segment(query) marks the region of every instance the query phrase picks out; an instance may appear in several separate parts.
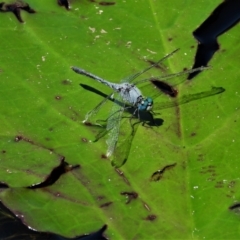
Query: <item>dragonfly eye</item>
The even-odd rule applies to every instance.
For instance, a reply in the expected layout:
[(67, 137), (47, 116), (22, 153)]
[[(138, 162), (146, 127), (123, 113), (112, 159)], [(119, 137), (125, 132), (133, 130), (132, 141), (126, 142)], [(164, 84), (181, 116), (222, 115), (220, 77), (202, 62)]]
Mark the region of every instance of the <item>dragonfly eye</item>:
[(153, 105), (153, 101), (152, 98), (148, 98), (150, 97), (143, 99), (138, 105), (138, 110), (141, 111), (149, 111), (151, 110)]

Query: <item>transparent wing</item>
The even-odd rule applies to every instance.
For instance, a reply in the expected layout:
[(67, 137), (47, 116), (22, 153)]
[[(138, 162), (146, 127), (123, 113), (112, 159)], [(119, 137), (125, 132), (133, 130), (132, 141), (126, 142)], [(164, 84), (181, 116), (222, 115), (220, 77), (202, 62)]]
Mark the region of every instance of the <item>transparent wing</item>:
[[(107, 142), (106, 140), (108, 147), (106, 156), (109, 157), (113, 154), (116, 147), (117, 141), (118, 141), (119, 131), (122, 115), (124, 110), (124, 106), (120, 106), (120, 105), (114, 103), (110, 113), (110, 117), (108, 119), (106, 131), (109, 132)], [(117, 101), (121, 100), (121, 96), (119, 94), (115, 100)]]
[(158, 61), (152, 65), (139, 72), (135, 74), (131, 75), (130, 76), (123, 79), (125, 82), (129, 82), (130, 83), (134, 81), (134, 79), (135, 79), (152, 68), (156, 66), (167, 59), (179, 50), (180, 49), (177, 49), (175, 50), (169, 54), (167, 55), (163, 58)]
[[(105, 98), (93, 109), (86, 114), (85, 118), (82, 122), (84, 123), (89, 121), (92, 117), (94, 117), (105, 104), (109, 99), (113, 99), (114, 93), (112, 93)], [(101, 125), (99, 124), (95, 123), (98, 125)]]
[[(142, 92), (143, 95), (147, 97), (152, 97), (150, 98), (154, 99), (163, 94), (165, 91), (156, 87), (152, 82), (153, 81), (158, 81), (163, 83), (169, 86), (170, 89), (186, 81), (186, 75), (193, 71), (199, 71), (199, 69), (204, 70), (210, 68), (200, 67), (202, 68), (198, 68), (185, 71), (173, 74), (171, 74), (163, 76), (153, 77), (148, 79), (144, 79), (137, 82), (137, 84), (141, 84), (141, 82), (143, 86), (140, 88)], [(145, 85), (143, 84), (146, 83)]]
[(123, 166), (126, 162), (128, 158), (131, 148), (133, 139), (134, 139), (136, 133), (139, 126), (141, 122), (136, 118), (130, 118), (128, 117), (123, 123), (120, 128), (120, 132), (119, 137), (114, 155), (111, 162), (114, 167), (119, 168)]
[(188, 103), (192, 101), (193, 101), (204, 98), (216, 95), (221, 93), (225, 91), (225, 89), (221, 87), (212, 87), (212, 89), (208, 91), (205, 91), (200, 93), (185, 95), (181, 97), (176, 101), (178, 102), (172, 102), (174, 101), (169, 102), (157, 103), (154, 105), (154, 111), (172, 107)]
[[(179, 76), (185, 75), (191, 73), (199, 71), (201, 71), (206, 70), (211, 68), (209, 67), (201, 67), (193, 69), (192, 69), (176, 73), (172, 74), (171, 74), (160, 76), (153, 77), (141, 80), (138, 81), (134, 83), (136, 85), (146, 82), (154, 80), (168, 80), (169, 83), (173, 84), (176, 80), (175, 80), (171, 83), (169, 80), (170, 79), (175, 78)], [(182, 82), (177, 82), (177, 84), (179, 84)], [(175, 84), (176, 86), (176, 83)]]

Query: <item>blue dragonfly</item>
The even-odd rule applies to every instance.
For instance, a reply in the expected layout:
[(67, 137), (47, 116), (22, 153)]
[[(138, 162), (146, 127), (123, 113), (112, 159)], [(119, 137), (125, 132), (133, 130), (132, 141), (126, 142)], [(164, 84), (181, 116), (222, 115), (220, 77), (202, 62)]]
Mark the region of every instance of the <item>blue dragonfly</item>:
[[(147, 78), (137, 81), (133, 81), (138, 77), (152, 68), (157, 66), (178, 51), (180, 49), (177, 49), (152, 65), (135, 74), (125, 78), (119, 83), (113, 83), (95, 75), (83, 69), (76, 67), (70, 67), (77, 73), (86, 76), (105, 85), (115, 91), (109, 95), (95, 107), (92, 111), (88, 112), (83, 122), (88, 122), (91, 117), (96, 115), (103, 106), (108, 100), (113, 101), (114, 103), (109, 116), (106, 121), (107, 122), (105, 130), (96, 136), (95, 142), (96, 141), (108, 133), (107, 145), (108, 145), (106, 156), (111, 159), (112, 165), (119, 169), (127, 160), (133, 138), (136, 132), (138, 126), (142, 119), (141, 118), (142, 113), (153, 113), (153, 99), (164, 92), (158, 90), (156, 95), (151, 97), (152, 96), (144, 97), (137, 86), (141, 84), (157, 81), (157, 80), (166, 81), (172, 85), (168, 86), (175, 86), (185, 81), (184, 75), (203, 70), (208, 69), (208, 67), (202, 67), (167, 75)], [(178, 99), (178, 105), (186, 103), (202, 98), (211, 96), (223, 92), (225, 89), (214, 87), (210, 91), (184, 96)], [(131, 110), (130, 123), (130, 129), (125, 125), (120, 129), (122, 117), (124, 119), (123, 113), (127, 110)], [(176, 102), (170, 102), (166, 103), (158, 104), (154, 107), (154, 111), (170, 107), (176, 106)], [(120, 135), (129, 136), (123, 141), (121, 141), (120, 147), (117, 147)], [(154, 89), (152, 84), (147, 84), (143, 89), (151, 89), (152, 93)], [(130, 132), (130, 134), (122, 134), (122, 132)], [(114, 99), (114, 93), (118, 93), (116, 97)]]

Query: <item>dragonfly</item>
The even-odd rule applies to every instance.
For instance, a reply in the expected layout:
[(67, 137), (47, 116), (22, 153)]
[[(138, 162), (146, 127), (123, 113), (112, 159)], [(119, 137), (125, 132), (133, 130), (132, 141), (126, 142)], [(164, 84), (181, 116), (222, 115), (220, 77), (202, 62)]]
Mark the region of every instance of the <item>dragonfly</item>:
[[(83, 122), (87, 122), (92, 116), (96, 115), (106, 102), (110, 100), (114, 102), (109, 116), (106, 121), (106, 129), (96, 137), (95, 141), (96, 141), (108, 133), (107, 145), (108, 145), (106, 156), (111, 159), (111, 162), (114, 167), (119, 168), (124, 165), (127, 160), (130, 149), (131, 143), (136, 132), (140, 119), (141, 113), (154, 113), (152, 109), (156, 110), (176, 106), (176, 102), (170, 102), (154, 106), (153, 97), (150, 96), (144, 97), (141, 91), (138, 87), (139, 84), (159, 80), (164, 81), (176, 78), (191, 73), (208, 69), (208, 67), (201, 67), (166, 75), (148, 78), (137, 81), (134, 80), (146, 72), (160, 64), (177, 52), (180, 49), (177, 49), (172, 52), (153, 64), (143, 70), (138, 72), (123, 79), (118, 83), (113, 83), (95, 75), (81, 68), (75, 66), (71, 67), (73, 71), (79, 74), (84, 75), (96, 81), (105, 85), (114, 91), (110, 94), (92, 110), (88, 112)], [(122, 150), (121, 148), (118, 155), (114, 157), (119, 139), (121, 121), (123, 117), (123, 112), (131, 108), (133, 110), (129, 118), (131, 127), (130, 134), (126, 141), (121, 143)], [(213, 87), (210, 91), (184, 96), (178, 100), (178, 105), (186, 103), (202, 98), (208, 97), (222, 92), (226, 89), (219, 87)], [(186, 80), (180, 78), (180, 80), (174, 80), (171, 86), (175, 86)], [(161, 95), (163, 91), (158, 91), (157, 95)], [(114, 97), (114, 93), (118, 93), (116, 97)], [(132, 119), (139, 119), (139, 121), (135, 121)], [(122, 129), (126, 129), (126, 125)]]

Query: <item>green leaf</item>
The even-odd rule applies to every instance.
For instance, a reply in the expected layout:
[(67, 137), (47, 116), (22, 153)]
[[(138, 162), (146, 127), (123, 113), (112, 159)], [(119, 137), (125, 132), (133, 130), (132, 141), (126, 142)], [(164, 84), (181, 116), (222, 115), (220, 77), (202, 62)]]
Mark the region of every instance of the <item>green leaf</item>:
[[(181, 49), (162, 67), (172, 74), (192, 66), (197, 43), (191, 34), (209, 15), (220, 1), (142, 1), (119, 1), (113, 6), (101, 6), (97, 2), (85, 1), (72, 1), (72, 8), (69, 12), (57, 5), (56, 1), (38, 1), (28, 0), (29, 5), (38, 13), (32, 14), (21, 12), (24, 24), (19, 23), (12, 13), (0, 13), (1, 48), (0, 61), (1, 90), (0, 99), (1, 108), (0, 143), (1, 181), (10, 185), (10, 189), (1, 189), (0, 197), (2, 202), (17, 215), (30, 227), (39, 231), (49, 231), (70, 237), (89, 233), (107, 224), (106, 237), (113, 239), (204, 239), (238, 239), (240, 235), (239, 228), (239, 214), (229, 210), (230, 206), (239, 200), (239, 173), (238, 169), (239, 143), (239, 98), (238, 25), (219, 38), (221, 49), (210, 62), (212, 69), (203, 72), (190, 82), (185, 82), (178, 88), (180, 96), (199, 93), (210, 90), (212, 86), (226, 88), (225, 92), (215, 96), (201, 99), (177, 107), (164, 109), (160, 116), (163, 120), (162, 126), (149, 128), (139, 125), (132, 143), (128, 160), (121, 170), (113, 168), (110, 161), (103, 157), (107, 148), (104, 138), (94, 143), (90, 142), (99, 131), (99, 129), (84, 125), (82, 121), (87, 113), (103, 99), (100, 95), (80, 87), (79, 83), (91, 86), (106, 94), (112, 92), (107, 87), (83, 76), (75, 74), (69, 67), (79, 66), (103, 78), (116, 82), (149, 66), (147, 60), (156, 61), (177, 48)], [(63, 175), (51, 186), (32, 190), (25, 187), (44, 180), (59, 163), (59, 156), (63, 156), (69, 164), (80, 164), (80, 169), (76, 169)], [(160, 69), (154, 69), (144, 77), (161, 74)], [(159, 181), (153, 181), (153, 174), (163, 171)], [(29, 141), (13, 142), (17, 135)], [(110, 110), (107, 106), (99, 116), (108, 115)], [(163, 95), (156, 103), (164, 102), (168, 97)], [(13, 170), (21, 173), (9, 176)]]

